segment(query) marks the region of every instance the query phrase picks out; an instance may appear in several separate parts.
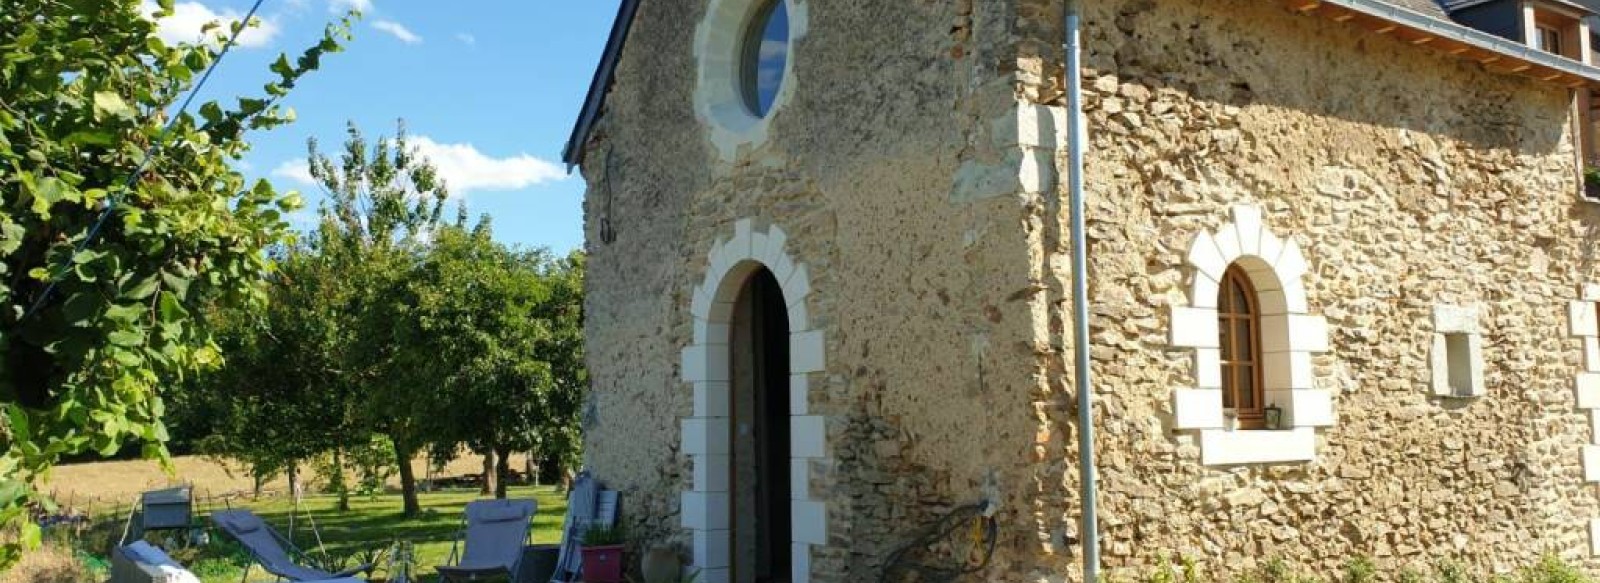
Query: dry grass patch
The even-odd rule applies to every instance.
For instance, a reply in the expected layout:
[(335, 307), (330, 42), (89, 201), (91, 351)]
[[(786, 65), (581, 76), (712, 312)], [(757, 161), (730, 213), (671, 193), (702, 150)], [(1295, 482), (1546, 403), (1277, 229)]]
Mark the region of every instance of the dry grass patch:
[[(157, 462), (148, 460), (112, 461), (62, 465), (52, 471), (51, 479), (42, 487), (46, 493), (53, 492), (57, 501), (78, 509), (98, 509), (129, 505), (141, 492), (183, 483), (193, 483), (196, 495), (205, 497), (252, 493), (254, 484), (248, 473), (240, 468), (227, 466), (211, 458), (199, 456), (178, 456), (173, 458), (175, 475), (165, 474)], [(463, 454), (445, 467), (441, 475), (451, 476), (478, 473), (482, 468), (481, 457)], [(281, 476), (264, 484), (263, 489), (270, 492), (287, 491), (287, 480)], [(420, 458), (412, 463), (418, 478), (426, 475), (426, 460)], [(512, 456), (513, 467), (521, 467), (522, 456)], [(399, 488), (398, 477), (390, 479), (390, 487)]]
[(9, 570), (0, 574), (0, 583), (83, 583), (93, 579), (83, 564), (76, 559), (71, 550), (60, 545), (50, 544), (36, 550), (24, 553), (19, 563)]

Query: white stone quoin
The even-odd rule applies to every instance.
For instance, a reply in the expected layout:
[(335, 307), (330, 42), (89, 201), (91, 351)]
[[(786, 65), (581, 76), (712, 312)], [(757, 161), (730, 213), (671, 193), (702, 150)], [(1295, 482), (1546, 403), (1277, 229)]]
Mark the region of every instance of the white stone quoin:
[(790, 335), (791, 540), (793, 556), (791, 582), (803, 583), (811, 581), (810, 553), (813, 546), (827, 543), (827, 515), (825, 502), (811, 498), (810, 487), (812, 461), (827, 459), (825, 417), (809, 414), (810, 376), (826, 371), (826, 338), (823, 330), (813, 330), (806, 303), (812, 291), (808, 268), (792, 259), (786, 252), (787, 234), (775, 224), (759, 230), (753, 218), (736, 221), (733, 238), (713, 244), (704, 280), (694, 291), (689, 308), (693, 318), (693, 343), (681, 350), (681, 379), (694, 387), (694, 416), (681, 420), (681, 449), (693, 462), (692, 488), (681, 495), (681, 525), (691, 532), (693, 566), (701, 583), (725, 583), (730, 577), (732, 537), (730, 514), (730, 435), (729, 332), (735, 299), (749, 274), (765, 266), (780, 284), (789, 313)]
[[(1258, 206), (1238, 205), (1230, 210), (1232, 221), (1216, 231), (1197, 233), (1185, 257), (1193, 272), (1188, 305), (1173, 305), (1170, 312), (1169, 345), (1194, 350), (1194, 387), (1175, 387), (1172, 398), (1174, 428), (1198, 432), (1203, 465), (1224, 465), (1310, 461), (1316, 457), (1316, 428), (1336, 424), (1332, 392), (1313, 387), (1312, 354), (1329, 351), (1328, 324), (1322, 316), (1308, 313), (1303, 279), (1308, 269), (1307, 261), (1294, 239), (1280, 239), (1266, 223)], [(1257, 291), (1260, 313), (1264, 396), (1267, 403), (1282, 408), (1285, 430), (1224, 430), (1217, 304), (1220, 283), (1226, 270), (1235, 263), (1243, 268)]]
[[(1600, 483), (1600, 284), (1585, 284), (1580, 287), (1579, 299), (1568, 304), (1569, 334), (1581, 341), (1583, 353), (1581, 371), (1577, 373), (1574, 384), (1576, 407), (1590, 416), (1590, 434), (1589, 443), (1583, 446), (1580, 452), (1585, 482)], [(1600, 518), (1590, 519), (1590, 549), (1592, 555), (1600, 556)]]

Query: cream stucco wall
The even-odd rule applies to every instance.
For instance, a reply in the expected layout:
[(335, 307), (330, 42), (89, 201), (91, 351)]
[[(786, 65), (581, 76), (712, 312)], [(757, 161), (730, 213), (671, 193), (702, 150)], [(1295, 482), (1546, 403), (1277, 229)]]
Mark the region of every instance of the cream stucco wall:
[[(1574, 402), (1585, 342), (1570, 335), (1568, 307), (1595, 274), (1592, 228), (1600, 214), (1576, 197), (1566, 90), (1489, 73), (1396, 41), (1251, 0), (1094, 0), (1087, 2), (1090, 146), (1087, 172), (1105, 555), (1112, 568), (1144, 568), (1160, 554), (1194, 556), (1208, 570), (1237, 571), (1273, 554), (1323, 570), (1358, 552), (1390, 566), (1454, 555), (1483, 570), (1503, 569), (1549, 550), (1589, 565), (1589, 525), (1600, 509), (1581, 468), (1591, 420)], [(684, 420), (696, 417), (695, 384), (685, 380), (683, 350), (697, 344), (693, 303), (717, 267), (714, 251), (746, 229), (782, 229), (785, 255), (808, 270), (802, 310), (822, 338), (822, 370), (808, 374), (805, 410), (825, 427), (821, 455), (808, 456), (807, 494), (825, 507), (823, 542), (808, 549), (813, 581), (871, 580), (894, 544), (953, 505), (991, 498), (1000, 503), (1001, 540), (990, 579), (1056, 580), (1076, 574), (1077, 499), (1065, 238), (1056, 177), (1061, 136), (1058, 57), (1059, 3), (1034, 0), (923, 2), (806, 2), (807, 34), (793, 47), (794, 92), (766, 125), (764, 142), (727, 149), (696, 110), (696, 30), (708, 2), (644, 2), (584, 166), (590, 261), (587, 332), (594, 397), (587, 419), (588, 462), (600, 477), (624, 492), (626, 516), (641, 538), (694, 547), (680, 512), (697, 468), (684, 446)], [(1227, 225), (1237, 203), (1259, 207), (1262, 224), (1303, 251), (1305, 300), (1326, 322), (1328, 350), (1311, 356), (1311, 388), (1331, 395), (1337, 423), (1315, 429), (1315, 460), (1300, 463), (1230, 466), (1204, 465), (1199, 433), (1174, 427), (1174, 389), (1197, 386), (1194, 351), (1171, 345), (1172, 305), (1190, 305), (1196, 271), (1187, 260), (1195, 236)], [(1434, 397), (1430, 364), (1434, 307), (1442, 304), (1479, 306), (1486, 395), (1467, 401)], [(609, 243), (599, 236), (603, 220), (616, 232)]]

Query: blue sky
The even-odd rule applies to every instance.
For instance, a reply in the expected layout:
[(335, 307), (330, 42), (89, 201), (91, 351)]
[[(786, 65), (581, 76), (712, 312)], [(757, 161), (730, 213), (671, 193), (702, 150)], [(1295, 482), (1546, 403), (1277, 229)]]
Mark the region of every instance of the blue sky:
[[(282, 51), (293, 57), (319, 38), (324, 25), (352, 6), (365, 13), (345, 51), (324, 59), (322, 68), (305, 78), (284, 103), (295, 110), (299, 120), (288, 126), (250, 136), (254, 147), (243, 167), (247, 175), (271, 179), (278, 187), (304, 192), (314, 211), (320, 189), (301, 182), (307, 137), (316, 137), (323, 151), (338, 154), (347, 121), (354, 121), (370, 139), (395, 133), (395, 119), (404, 118), (413, 141), (439, 165), (454, 194), (466, 200), (472, 213), (492, 215), (497, 240), (564, 251), (582, 246), (581, 211), (582, 179), (568, 175), (558, 159), (588, 85), (616, 12), (618, 0), (474, 0), (466, 3), (407, 0), (266, 0), (259, 14), (266, 26), (244, 35), (200, 95), (199, 102), (260, 94), (260, 86), (272, 78), (266, 66)], [(238, 16), (250, 8), (247, 0), (178, 0), (176, 16), (163, 23), (162, 35), (170, 39), (193, 35), (202, 21)]]

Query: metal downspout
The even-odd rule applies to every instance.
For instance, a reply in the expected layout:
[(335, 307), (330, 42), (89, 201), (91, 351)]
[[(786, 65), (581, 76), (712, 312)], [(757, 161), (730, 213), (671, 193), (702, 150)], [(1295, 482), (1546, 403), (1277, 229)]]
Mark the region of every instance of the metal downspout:
[(1068, 139), (1068, 156), (1066, 172), (1070, 211), (1070, 236), (1073, 290), (1072, 295), (1075, 363), (1074, 370), (1074, 384), (1077, 393), (1081, 520), (1080, 531), (1083, 583), (1097, 583), (1099, 575), (1100, 551), (1097, 525), (1096, 476), (1094, 459), (1093, 392), (1091, 382), (1087, 287), (1087, 253), (1084, 218), (1083, 181), (1085, 128), (1082, 106), (1082, 96), (1079, 0), (1064, 0), (1064, 77), (1067, 101)]

